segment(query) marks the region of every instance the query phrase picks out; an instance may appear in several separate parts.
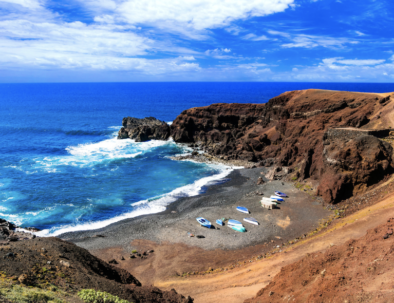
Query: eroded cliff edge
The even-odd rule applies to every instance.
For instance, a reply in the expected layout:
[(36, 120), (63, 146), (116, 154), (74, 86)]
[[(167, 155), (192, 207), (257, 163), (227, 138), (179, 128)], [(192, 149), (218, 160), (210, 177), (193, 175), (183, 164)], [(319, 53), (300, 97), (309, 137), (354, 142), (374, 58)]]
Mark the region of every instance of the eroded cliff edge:
[[(148, 134), (139, 138), (166, 139), (171, 136), (175, 142), (196, 144), (207, 153), (225, 160), (244, 160), (266, 166), (275, 165), (289, 167), (292, 172), (291, 179), (301, 181), (307, 179), (316, 181), (318, 185), (317, 194), (322, 196), (326, 202), (337, 202), (363, 191), (370, 186), (378, 183), (393, 172), (394, 166), (392, 157), (393, 147), (383, 139), (390, 136), (391, 127), (394, 123), (392, 94), (381, 94), (346, 92), (319, 90), (303, 90), (283, 93), (264, 104), (215, 104), (205, 107), (193, 108), (183, 111), (169, 127), (163, 122), (152, 127), (146, 127)], [(139, 126), (129, 133), (143, 133), (143, 127)]]

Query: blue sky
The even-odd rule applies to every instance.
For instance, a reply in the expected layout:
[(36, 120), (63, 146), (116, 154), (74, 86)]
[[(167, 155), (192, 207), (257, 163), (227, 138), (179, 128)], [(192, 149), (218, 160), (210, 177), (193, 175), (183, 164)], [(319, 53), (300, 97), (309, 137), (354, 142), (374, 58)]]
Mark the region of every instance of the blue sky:
[(394, 37), (393, 24), (394, 1), (390, 0), (154, 0), (70, 0), (66, 1), (36, 0), (0, 0), (0, 82), (157, 81), (287, 81), (316, 82), (394, 82)]

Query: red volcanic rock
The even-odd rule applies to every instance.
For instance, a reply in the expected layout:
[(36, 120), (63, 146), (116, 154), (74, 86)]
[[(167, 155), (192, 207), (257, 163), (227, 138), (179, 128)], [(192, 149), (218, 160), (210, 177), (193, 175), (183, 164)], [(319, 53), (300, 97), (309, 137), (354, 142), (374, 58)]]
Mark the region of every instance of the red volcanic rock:
[[(329, 137), (325, 134), (323, 157), (325, 171), (321, 177), (321, 181), (318, 190), (318, 194), (322, 196), (327, 201), (331, 201), (336, 202), (347, 198), (364, 190), (370, 185), (374, 184), (384, 176), (393, 172), (393, 164), (392, 157), (393, 149), (391, 145), (371, 135), (363, 135), (364, 131), (349, 130), (345, 130), (344, 136), (340, 136), (341, 130), (333, 130), (329, 131), (333, 133)], [(360, 134), (354, 138), (351, 138), (351, 132), (356, 132)]]
[[(295, 167), (300, 180), (308, 178), (322, 182), (318, 192), (329, 202), (337, 202), (378, 182), (391, 172), (393, 165), (391, 157), (392, 150), (390, 146), (375, 138), (355, 139), (360, 136), (373, 134), (353, 131), (352, 138), (343, 138), (337, 142), (333, 135), (326, 143), (330, 142), (330, 147), (323, 144), (325, 133), (334, 128), (364, 129), (389, 127), (391, 122), (389, 115), (392, 109), (390, 96), (374, 94), (317, 90), (290, 91), (272, 99), (267, 104), (214, 104), (206, 107), (194, 108), (182, 112), (171, 125), (171, 135), (176, 142), (194, 143), (199, 141), (208, 153), (217, 156), (224, 156), (228, 160), (236, 159), (257, 162), (265, 166), (273, 164)], [(335, 161), (331, 162), (326, 158), (331, 155)], [(369, 148), (362, 147), (365, 142)]]

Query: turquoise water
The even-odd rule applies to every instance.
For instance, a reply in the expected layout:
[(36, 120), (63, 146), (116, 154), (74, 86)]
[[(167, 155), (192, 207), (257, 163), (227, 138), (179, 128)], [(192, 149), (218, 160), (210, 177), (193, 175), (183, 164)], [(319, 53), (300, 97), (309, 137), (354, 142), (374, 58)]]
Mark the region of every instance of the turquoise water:
[(116, 135), (124, 116), (144, 117), (152, 116), (168, 122), (173, 121), (180, 112), (191, 107), (227, 102), (248, 103), (263, 103), (285, 91), (308, 88), (385, 92), (394, 90), (390, 84), (254, 83), (101, 83), (87, 84), (0, 84), (0, 216), (23, 226), (32, 226), (42, 229), (41, 235), (56, 235), (68, 231), (99, 228), (122, 219), (162, 211), (170, 203), (180, 197), (196, 195), (205, 191), (207, 185), (224, 181), (230, 170), (223, 166), (214, 166), (186, 161), (172, 161), (169, 156), (188, 152), (187, 148), (170, 141), (153, 141), (138, 143), (128, 140), (117, 140)]

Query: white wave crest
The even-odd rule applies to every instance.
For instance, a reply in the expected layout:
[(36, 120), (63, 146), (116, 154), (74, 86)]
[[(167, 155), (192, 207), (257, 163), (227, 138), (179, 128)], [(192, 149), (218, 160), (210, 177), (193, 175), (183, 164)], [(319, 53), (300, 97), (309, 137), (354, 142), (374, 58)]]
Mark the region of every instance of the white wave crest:
[(166, 194), (146, 200), (131, 204), (133, 211), (112, 218), (100, 221), (83, 223), (81, 224), (71, 224), (41, 231), (34, 234), (42, 237), (53, 236), (57, 236), (64, 233), (71, 232), (91, 230), (102, 228), (119, 221), (144, 215), (158, 213), (164, 211), (168, 205), (180, 198), (195, 196), (201, 193), (204, 186), (212, 185), (226, 178), (234, 169), (239, 169), (234, 167), (232, 168), (222, 165), (210, 165), (220, 170), (221, 171), (217, 174), (197, 180), (193, 183), (176, 189)]
[(62, 165), (69, 165), (81, 167), (89, 166), (108, 161), (119, 159), (135, 158), (152, 149), (169, 144), (175, 144), (172, 140), (164, 141), (153, 140), (145, 142), (137, 142), (127, 139), (119, 140), (116, 138), (111, 138), (95, 143), (88, 143), (75, 146), (70, 146), (65, 149), (70, 155), (58, 157), (46, 157), (43, 159), (34, 159), (38, 167), (33, 167), (43, 169), (49, 173), (54, 173), (58, 171), (52, 167)]

